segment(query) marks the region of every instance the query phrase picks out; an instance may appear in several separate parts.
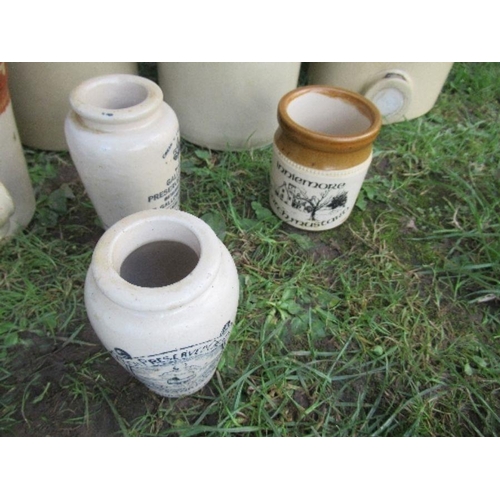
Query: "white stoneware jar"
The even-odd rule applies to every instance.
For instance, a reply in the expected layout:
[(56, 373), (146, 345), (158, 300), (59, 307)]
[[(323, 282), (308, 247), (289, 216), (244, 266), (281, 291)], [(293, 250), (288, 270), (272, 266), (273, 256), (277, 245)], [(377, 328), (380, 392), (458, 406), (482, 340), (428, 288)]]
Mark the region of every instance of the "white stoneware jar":
[(66, 119), (65, 132), (71, 156), (89, 196), (106, 229), (122, 218), (135, 212), (152, 208), (178, 208), (180, 196), (180, 139), (178, 122), (175, 112), (164, 102), (161, 89), (152, 81), (135, 75), (108, 75), (87, 80), (74, 89), (70, 94), (71, 110)]
[(35, 198), (16, 124), (7, 84), (7, 73), (5, 63), (0, 63), (0, 183), (2, 187), (0, 191), (0, 239), (8, 238), (31, 221), (35, 210)]
[(85, 80), (101, 75), (118, 73), (137, 74), (138, 68), (137, 63), (129, 62), (13, 62), (8, 64), (10, 88), (17, 123), (22, 142), (25, 146), (47, 150), (68, 150), (64, 134), (64, 121), (69, 109), (69, 95), (72, 89)]
[(349, 216), (354, 206), (372, 158), (372, 144), (381, 129), (381, 116), (375, 105), (361, 95), (341, 89), (325, 86), (305, 86), (290, 92), (281, 99), (278, 109), (278, 118), (280, 126), (275, 134), (273, 159), (271, 171), (270, 204), (276, 215), (289, 224), (304, 230), (319, 231), (333, 228), (343, 223)]
[(272, 139), (277, 126), (276, 107), (282, 95), (296, 87), (298, 82), (300, 63), (293, 62), (279, 63), (246, 62), (242, 63), (173, 63), (159, 62), (158, 67), (158, 79), (166, 99), (177, 113), (183, 138), (195, 144), (215, 150), (244, 150), (266, 146), (272, 143)]
[(229, 252), (206, 223), (190, 214), (176, 210), (147, 210), (126, 217), (107, 230), (96, 246), (85, 283), (85, 302), (89, 319), (100, 340), (113, 357), (131, 374), (156, 393), (166, 397), (178, 397), (194, 393), (208, 383), (215, 371), (235, 320), (239, 293), (239, 286), (236, 268)]
[(394, 123), (419, 117), (430, 111), (436, 102), (453, 64), (449, 62), (347, 62), (325, 63), (311, 63), (309, 69), (309, 83), (336, 86), (362, 94), (376, 104), (382, 115), (384, 123)]

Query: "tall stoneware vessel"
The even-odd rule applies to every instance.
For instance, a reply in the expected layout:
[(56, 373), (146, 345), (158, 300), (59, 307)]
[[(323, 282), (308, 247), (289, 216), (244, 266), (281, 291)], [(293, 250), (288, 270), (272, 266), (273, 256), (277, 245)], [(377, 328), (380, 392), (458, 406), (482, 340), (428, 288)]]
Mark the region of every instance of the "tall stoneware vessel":
[(237, 271), (229, 252), (206, 223), (190, 214), (175, 210), (149, 210), (126, 217), (107, 230), (96, 246), (85, 284), (85, 303), (89, 319), (96, 333), (105, 347), (122, 366), (151, 390), (164, 397), (179, 397), (194, 393), (207, 384), (215, 371), (235, 320), (239, 293)]
[(35, 210), (35, 198), (28, 172), (25, 158), (17, 129), (7, 83), (7, 69), (5, 63), (0, 63), (0, 239), (7, 238), (26, 225), (31, 221)]
[(71, 109), (66, 119), (65, 132), (71, 156), (91, 200), (105, 227), (109, 227), (122, 218), (135, 212), (152, 208), (178, 208), (180, 195), (180, 141), (178, 121), (175, 113), (163, 100), (161, 89), (153, 81), (134, 75), (107, 75), (87, 80), (70, 92)]
[(296, 87), (300, 69), (300, 63), (172, 63), (159, 62), (158, 67), (159, 83), (164, 93), (166, 100), (178, 114), (182, 136), (189, 141), (201, 146), (217, 150), (244, 150), (270, 145), (277, 125), (276, 116), (276, 107), (282, 95)]
[(289, 224), (304, 230), (319, 231), (334, 228), (347, 220), (353, 208), (371, 162), (373, 142), (380, 131), (381, 121), (380, 113), (374, 104), (359, 94), (338, 88), (325, 86), (305, 86), (290, 92), (281, 99), (278, 109), (279, 126), (274, 139), (274, 151), (271, 171), (270, 204), (276, 215)]
[(89, 62), (77, 63), (66, 62), (62, 63), (40, 62), (10, 62), (9, 67), (10, 88), (17, 122), (22, 143), (29, 147), (55, 151), (68, 150), (64, 134), (64, 121), (69, 109), (69, 97), (70, 91), (83, 81), (93, 77), (114, 73), (137, 74), (137, 63), (129, 62)]
[(449, 62), (390, 62), (350, 63), (345, 62), (337, 63), (310, 63), (309, 72), (309, 83), (314, 84), (330, 85), (344, 88), (362, 94), (376, 104), (382, 114), (384, 123), (394, 123), (419, 117), (430, 111), (436, 102), (453, 64)]

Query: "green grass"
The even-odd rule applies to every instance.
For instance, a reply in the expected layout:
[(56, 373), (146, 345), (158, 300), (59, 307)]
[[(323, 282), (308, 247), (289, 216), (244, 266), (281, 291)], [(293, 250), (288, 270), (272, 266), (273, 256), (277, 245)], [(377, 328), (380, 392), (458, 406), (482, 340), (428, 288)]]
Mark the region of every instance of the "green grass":
[(236, 325), (213, 380), (194, 396), (169, 400), (155, 395), (126, 374), (100, 346), (87, 321), (83, 303), (83, 281), (95, 244), (102, 232), (67, 154), (26, 151), (38, 201), (36, 217), (25, 232), (0, 249), (0, 357), (0, 434), (7, 435), (251, 436), (495, 436), (500, 433), (499, 364), (500, 313), (500, 151), (500, 64), (456, 64), (438, 102), (430, 114), (409, 122), (385, 126), (376, 142), (374, 161), (357, 205), (349, 220), (337, 229), (311, 234), (290, 228), (275, 217), (268, 207), (268, 178), (271, 148), (242, 153), (210, 152), (184, 142), (182, 174), (182, 209), (203, 218), (213, 227), (233, 255), (240, 275), (241, 295)]

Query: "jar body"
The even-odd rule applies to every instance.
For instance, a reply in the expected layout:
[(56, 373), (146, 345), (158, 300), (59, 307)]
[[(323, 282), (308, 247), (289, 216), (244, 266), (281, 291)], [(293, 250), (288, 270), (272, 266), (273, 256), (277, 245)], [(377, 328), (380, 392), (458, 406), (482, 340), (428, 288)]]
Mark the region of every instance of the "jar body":
[(35, 210), (35, 198), (16, 124), (7, 84), (6, 63), (0, 63), (0, 182), (4, 187), (1, 201), (2, 223), (1, 238), (6, 238), (12, 235), (18, 230), (28, 225), (32, 218)]
[(416, 118), (425, 114), (430, 111), (436, 102), (453, 64), (449, 62), (383, 62), (351, 63), (345, 62), (311, 63), (309, 69), (310, 84), (330, 85), (343, 88), (360, 93), (374, 102), (379, 108), (385, 123), (393, 123)]
[[(194, 393), (204, 386), (213, 376), (235, 320), (239, 293), (238, 277), (232, 257), (210, 228), (202, 221), (191, 215), (172, 210), (158, 211), (147, 210), (125, 218), (106, 232), (97, 245), (87, 276), (85, 287), (85, 302), (89, 319), (96, 333), (105, 347), (124, 368), (153, 391), (165, 397), (178, 397)], [(160, 287), (137, 286), (118, 276), (124, 261), (138, 249), (145, 248), (152, 242), (160, 242), (165, 238), (186, 245), (196, 253), (199, 259), (193, 271), (177, 282)], [(102, 262), (109, 258), (112, 265), (103, 271)], [(163, 261), (155, 263), (168, 268), (168, 252)], [(149, 265), (151, 258), (134, 265)]]
[[(93, 106), (92, 110), (110, 120), (104, 123), (94, 122), (92, 118), (84, 117), (80, 108), (86, 104), (85, 97), (75, 103), (66, 120), (65, 131), (72, 159), (91, 200), (105, 227), (109, 227), (120, 219), (135, 212), (152, 208), (178, 208), (180, 196), (180, 138), (177, 118), (173, 110), (162, 100), (161, 91), (154, 83), (139, 77), (120, 75), (111, 75), (86, 81), (74, 90), (76, 94), (90, 82), (102, 82), (102, 92), (110, 101), (120, 98), (122, 92), (127, 99), (127, 89), (130, 81), (140, 89), (143, 84), (157, 92), (150, 114), (145, 117), (139, 116), (134, 120), (135, 109), (146, 105), (151, 96), (139, 96), (138, 102), (123, 108)], [(130, 120), (122, 124), (118, 119), (128, 113)]]
[(343, 223), (349, 217), (355, 204), (372, 159), (372, 154), (358, 165), (350, 168), (326, 170), (313, 169), (295, 162), (285, 155), (275, 143), (273, 150), (273, 161), (271, 169), (270, 205), (273, 210), (282, 220), (295, 227), (311, 231), (320, 231), (333, 228)]
[(171, 63), (159, 62), (158, 67), (159, 82), (166, 99), (178, 114), (182, 136), (189, 141), (201, 146), (217, 150), (244, 150), (270, 145), (277, 125), (275, 109), (282, 95), (297, 86), (300, 68), (300, 63)]
[(381, 117), (376, 107), (361, 95), (337, 88), (324, 86), (305, 86), (289, 93), (281, 99), (278, 109), (279, 127), (275, 135), (270, 180), (270, 205), (275, 214), (290, 225), (304, 230), (319, 231), (333, 228), (343, 223), (351, 214), (372, 159), (372, 144), (381, 127)]
[(112, 73), (137, 74), (137, 63), (129, 62), (87, 62), (81, 63), (60, 62), (56, 63), (34, 62), (8, 63), (12, 99), (22, 143), (27, 146), (47, 150), (62, 151), (68, 149), (64, 133), (64, 122), (69, 110), (69, 95), (72, 89), (89, 78)]

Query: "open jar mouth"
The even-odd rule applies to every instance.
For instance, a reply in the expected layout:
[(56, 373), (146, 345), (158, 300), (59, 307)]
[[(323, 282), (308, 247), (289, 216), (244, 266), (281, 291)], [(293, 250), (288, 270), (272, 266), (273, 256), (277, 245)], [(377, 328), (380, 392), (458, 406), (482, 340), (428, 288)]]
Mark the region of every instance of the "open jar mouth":
[(351, 151), (365, 147), (372, 143), (378, 134), (382, 123), (380, 112), (373, 103), (361, 95), (347, 90), (334, 87), (319, 85), (312, 85), (298, 88), (283, 96), (278, 107), (278, 120), (283, 130), (298, 142), (309, 147), (326, 151)]
[(124, 218), (109, 228), (99, 241), (94, 252), (91, 269), (99, 289), (114, 302), (128, 308), (139, 310), (159, 311), (179, 307), (191, 301), (210, 287), (218, 271), (221, 260), (221, 249), (219, 240), (213, 231), (206, 223), (191, 215), (177, 210), (146, 210)]
[(156, 110), (163, 100), (163, 94), (160, 88), (153, 82), (145, 78), (134, 75), (118, 74), (101, 76), (89, 79), (83, 82), (70, 93), (70, 102), (74, 111), (82, 117), (100, 123), (125, 123), (137, 120), (149, 115)]

